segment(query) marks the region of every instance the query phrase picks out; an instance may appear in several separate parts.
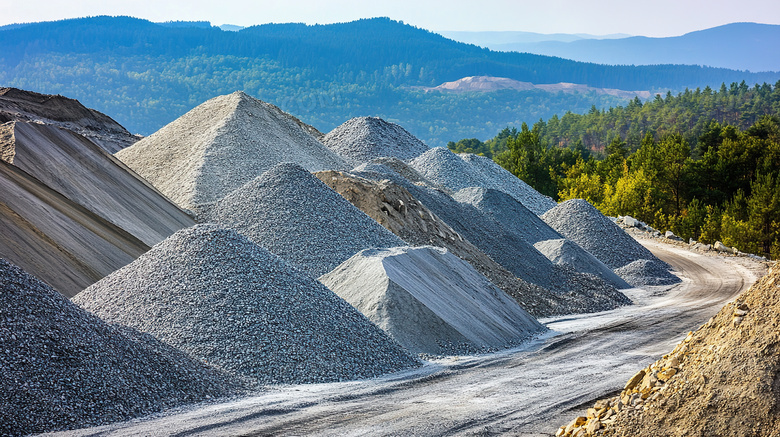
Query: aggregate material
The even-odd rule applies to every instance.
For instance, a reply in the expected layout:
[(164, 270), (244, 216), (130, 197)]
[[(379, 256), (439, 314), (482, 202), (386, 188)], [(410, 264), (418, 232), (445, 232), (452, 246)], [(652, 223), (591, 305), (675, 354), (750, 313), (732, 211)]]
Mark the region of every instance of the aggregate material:
[(408, 163), (424, 177), (455, 192), (464, 188), (473, 187), (492, 188), (509, 194), (531, 211), (539, 215), (556, 206), (555, 202), (550, 198), (541, 194), (488, 158), (470, 154), (457, 155), (445, 148), (438, 147), (431, 149)]
[(260, 245), (316, 278), (328, 272), (363, 249), (403, 246), (404, 242), (372, 219), (303, 168), (295, 164), (285, 163), (276, 166), (264, 174), (217, 202), (206, 214), (203, 221), (217, 223), (224, 227), (236, 230)]
[(468, 264), (445, 249), (424, 246), (415, 248), (407, 247), (384, 249), (369, 249), (360, 252), (319, 280), (354, 306), (397, 341), (412, 352), (439, 355), (484, 352), (514, 345), (546, 329), (513, 300)]
[(381, 157), (393, 157), (405, 161), (412, 159), (427, 151), (429, 147), (400, 126), (377, 117), (359, 117), (351, 119), (334, 129), (325, 136), (322, 141), (328, 148), (332, 150), (354, 167)]
[(287, 383), (291, 384), (328, 382), (366, 378), (417, 366), (420, 362), (355, 309), (324, 286), (236, 232), (210, 224), (194, 226), (178, 232), (154, 247), (131, 264), (98, 282), (75, 297), (75, 302), (109, 321), (136, 328), (205, 362), (235, 375), (250, 378), (262, 384)]
[(556, 264), (568, 266), (579, 272), (591, 274), (600, 278), (618, 289), (626, 289), (637, 285), (629, 283), (592, 255), (570, 240), (561, 238), (550, 240), (540, 241), (534, 244), (534, 247)]
[(242, 92), (216, 97), (198, 106), (152, 135), (117, 153), (117, 157), (183, 208), (197, 211), (201, 206), (218, 200), (281, 162), (295, 162), (310, 171), (347, 168), (347, 164), (312, 135), (317, 131), (275, 106), (253, 98)]
[(632, 262), (622, 267), (615, 269), (615, 273), (635, 287), (666, 285), (671, 285), (681, 282), (680, 278), (671, 273), (665, 264), (654, 260), (641, 259)]
[(186, 403), (192, 403), (241, 392), (240, 384), (233, 378), (192, 359), (183, 353), (146, 335), (131, 329), (108, 324), (72, 303), (52, 288), (7, 261), (0, 259), (0, 435), (20, 435), (93, 426), (129, 419)]

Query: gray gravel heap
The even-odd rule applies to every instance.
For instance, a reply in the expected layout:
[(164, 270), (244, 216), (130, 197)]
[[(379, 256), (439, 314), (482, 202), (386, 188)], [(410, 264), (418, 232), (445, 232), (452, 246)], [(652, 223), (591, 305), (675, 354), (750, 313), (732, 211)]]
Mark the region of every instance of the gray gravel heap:
[(75, 305), (49, 286), (4, 260), (0, 258), (0, 435), (19, 435), (100, 425), (144, 415), (182, 404), (230, 395), (241, 390), (236, 380), (198, 362), (145, 334), (126, 328), (110, 325)]
[(382, 157), (395, 157), (404, 161), (412, 159), (427, 151), (429, 147), (400, 126), (377, 117), (359, 117), (351, 119), (334, 129), (325, 136), (322, 141), (326, 146), (354, 166)]
[(416, 366), (418, 361), (356, 310), (323, 285), (237, 233), (211, 224), (194, 226), (178, 232), (154, 247), (134, 262), (100, 281), (75, 297), (75, 302), (107, 320), (136, 328), (180, 349), (201, 360), (231, 373), (251, 378), (262, 383), (318, 383), (372, 377)]
[(534, 247), (556, 264), (569, 266), (578, 272), (587, 273), (597, 276), (618, 289), (624, 289), (631, 288), (632, 285), (627, 282), (599, 260), (572, 241), (564, 238), (548, 240), (535, 243)]
[(348, 168), (345, 162), (316, 139), (311, 133), (316, 131), (275, 106), (253, 98), (242, 92), (216, 97), (198, 106), (152, 135), (117, 153), (117, 157), (181, 207), (197, 210), (200, 205), (216, 201), (258, 176), (280, 162), (294, 162), (311, 171)]
[(260, 245), (316, 278), (328, 272), (362, 249), (403, 246), (404, 242), (354, 206), (310, 173), (298, 165), (286, 163), (276, 166), (264, 174), (217, 202), (205, 216), (203, 221), (217, 223), (224, 227), (236, 230)]
[(631, 303), (628, 298), (602, 279), (592, 275), (577, 272), (570, 268), (554, 264), (529, 243), (515, 233), (508, 231), (492, 218), (472, 205), (458, 202), (444, 192), (425, 186), (413, 184), (382, 164), (370, 164), (362, 167), (363, 172), (353, 172), (358, 176), (374, 180), (388, 179), (404, 187), (419, 201), (462, 236), (517, 277), (557, 293), (571, 295), (579, 302), (580, 308), (570, 308), (571, 312), (585, 312), (606, 310)]
[(508, 347), (519, 343), (546, 329), (509, 297), (467, 263), (444, 249), (430, 246), (404, 247), (385, 249), (371, 249), (360, 252), (319, 280), (355, 307), (411, 352), (439, 355), (481, 352)]
[(626, 280), (631, 285), (637, 287), (667, 285), (672, 285), (681, 282), (681, 279), (671, 273), (665, 263), (660, 262), (653, 260), (641, 259), (632, 262), (622, 267), (615, 269), (615, 273)]
[(488, 158), (469, 154), (456, 155), (446, 148), (433, 148), (408, 163), (424, 177), (454, 192), (470, 187), (492, 188), (509, 194), (531, 211), (538, 215), (554, 207), (556, 203), (548, 197), (541, 194)]

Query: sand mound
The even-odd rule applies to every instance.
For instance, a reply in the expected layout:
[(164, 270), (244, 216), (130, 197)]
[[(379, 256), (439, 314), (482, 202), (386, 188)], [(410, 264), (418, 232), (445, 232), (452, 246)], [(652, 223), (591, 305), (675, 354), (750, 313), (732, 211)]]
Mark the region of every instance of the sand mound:
[(362, 315), (324, 286), (235, 232), (221, 229), (214, 225), (199, 225), (178, 232), (153, 248), (134, 262), (90, 287), (74, 298), (75, 302), (107, 320), (136, 328), (180, 349), (201, 360), (232, 373), (252, 378), (263, 383), (315, 383), (371, 377), (415, 366), (417, 361)]
[(362, 249), (401, 246), (405, 243), (378, 224), (303, 168), (294, 164), (280, 164), (216, 203), (204, 220), (217, 223), (224, 227), (236, 230), (260, 245), (316, 278), (328, 272)]
[(239, 387), (231, 378), (190, 359), (184, 354), (147, 336), (132, 330), (109, 325), (78, 307), (48, 286), (0, 258), (0, 389), (0, 435), (19, 435), (92, 426), (128, 419), (178, 405), (226, 395)]
[(598, 420), (602, 435), (647, 437), (668, 436), (682, 437), (737, 436), (780, 436), (780, 366), (780, 332), (777, 327), (780, 323), (780, 268), (776, 267), (733, 302), (724, 306), (719, 313), (675, 347), (672, 351), (631, 378), (619, 396), (598, 401), (589, 423)]
[(492, 284), (469, 265), (444, 249), (427, 246), (417, 248), (403, 247), (388, 249), (373, 249), (362, 251), (319, 280), (366, 315), (372, 321), (409, 350), (416, 353), (443, 354), (474, 352), (508, 347), (544, 330), (543, 326), (521, 308), (508, 296)]
[(272, 105), (253, 98), (241, 92), (214, 98), (200, 105), (154, 134), (117, 153), (117, 157), (183, 208), (191, 209), (218, 200), (281, 162), (294, 162), (311, 171), (346, 168), (344, 161), (324, 146), (295, 118)]
[(427, 151), (429, 147), (400, 126), (377, 117), (357, 117), (349, 120), (328, 133), (322, 140), (324, 144), (353, 166), (369, 162), (379, 157), (394, 157), (404, 161), (412, 159)]

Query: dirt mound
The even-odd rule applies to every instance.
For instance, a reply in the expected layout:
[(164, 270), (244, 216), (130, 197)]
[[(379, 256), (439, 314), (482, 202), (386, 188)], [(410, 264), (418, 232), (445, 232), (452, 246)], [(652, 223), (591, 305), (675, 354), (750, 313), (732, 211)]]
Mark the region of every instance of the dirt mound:
[(157, 243), (182, 228), (194, 225), (195, 221), (146, 182), (138, 177), (118, 160), (88, 139), (70, 131), (52, 126), (22, 122), (9, 122), (2, 126), (5, 135), (0, 140), (0, 155), (5, 156), (4, 160), (28, 173), (52, 189), (123, 229), (150, 246)]
[(497, 286), (513, 298), (527, 311), (537, 317), (543, 317), (580, 311), (582, 306), (578, 304), (567, 305), (560, 297), (541, 287), (517, 278), (459, 234), (409, 193), (405, 188), (389, 180), (375, 181), (336, 171), (316, 172), (317, 177), (373, 219), (407, 243), (416, 246), (430, 245), (445, 248), (455, 255), (468, 263)]
[[(780, 269), (776, 265), (770, 272), (696, 331), (689, 334), (674, 350), (632, 377), (619, 396), (598, 401), (578, 422), (595, 430), (590, 435), (651, 437), (668, 436), (734, 436), (739, 437), (780, 435), (780, 334), (777, 327), (780, 322)], [(571, 427), (566, 435), (576, 435)]]
[(429, 147), (400, 126), (377, 117), (358, 117), (351, 119), (334, 129), (323, 138), (323, 143), (353, 166), (370, 162), (374, 159), (382, 157), (393, 157), (406, 161), (414, 158), (427, 151)]
[[(534, 244), (534, 247), (556, 264), (569, 266), (579, 272), (591, 274), (600, 278), (619, 289), (625, 289), (640, 285), (634, 283), (630, 283), (622, 279), (622, 275), (617, 274), (611, 270), (604, 264), (592, 255), (570, 240), (562, 239), (558, 239), (541, 241)], [(641, 260), (636, 262), (648, 261), (646, 260)]]
[(59, 127), (72, 131), (90, 139), (110, 153), (114, 153), (135, 143), (140, 138), (133, 135), (111, 118), (99, 112), (85, 107), (76, 100), (57, 95), (48, 95), (12, 88), (0, 88), (0, 124), (12, 121), (32, 122)]
[(241, 91), (207, 101), (133, 146), (118, 152), (116, 156), (180, 206), (192, 210), (220, 199), (281, 162), (294, 162), (311, 171), (346, 168), (344, 161), (320, 143), (300, 121), (275, 106), (253, 98)]
[(354, 306), (397, 341), (412, 352), (431, 354), (451, 354), (480, 352), (508, 347), (546, 329), (510, 298), (469, 265), (444, 249), (425, 246), (417, 248), (403, 247), (388, 249), (371, 249), (362, 251), (320, 279), (325, 285)]
[(0, 251), (0, 255), (44, 281), (65, 295), (72, 296), (106, 275), (129, 263), (149, 249), (144, 243), (123, 230), (51, 189), (15, 166), (0, 160)]
[(285, 163), (278, 165), (215, 204), (205, 216), (203, 220), (217, 223), (224, 227), (236, 230), (260, 245), (316, 278), (328, 272), (361, 250), (370, 248), (393, 247), (405, 245), (400, 239), (385, 229), (303, 168), (294, 164)]
[(221, 229), (214, 225), (199, 225), (178, 232), (153, 248), (133, 263), (105, 278), (75, 297), (73, 301), (109, 321), (136, 328), (188, 353), (192, 356), (234, 374), (252, 378), (263, 383), (317, 383), (371, 377), (415, 366), (417, 361), (360, 313), (321, 284), (235, 232)]
[(5, 260), (0, 259), (0, 391), (0, 435), (18, 435), (99, 425), (140, 416), (178, 405), (226, 395), (238, 389), (238, 383), (228, 376), (194, 361), (181, 352), (133, 330), (111, 326), (75, 305), (51, 288)]

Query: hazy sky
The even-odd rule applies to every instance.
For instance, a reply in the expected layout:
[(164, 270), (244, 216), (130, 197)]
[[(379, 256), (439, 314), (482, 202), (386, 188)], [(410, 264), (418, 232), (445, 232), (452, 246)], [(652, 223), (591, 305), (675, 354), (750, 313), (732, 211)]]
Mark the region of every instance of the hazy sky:
[(599, 34), (622, 33), (651, 36), (671, 36), (733, 22), (748, 21), (780, 25), (780, 0), (524, 0), (516, 1), (490, 0), (452, 0), (445, 2), (418, 0), (381, 1), (375, 0), (290, 0), (283, 1), (251, 0), (45, 0), (0, 0), (0, 24), (53, 20), (94, 15), (128, 15), (156, 21), (183, 20), (203, 20), (216, 24), (234, 24), (246, 26), (271, 22), (331, 23), (378, 16), (386, 16), (431, 30), (514, 30), (547, 33), (582, 33)]

